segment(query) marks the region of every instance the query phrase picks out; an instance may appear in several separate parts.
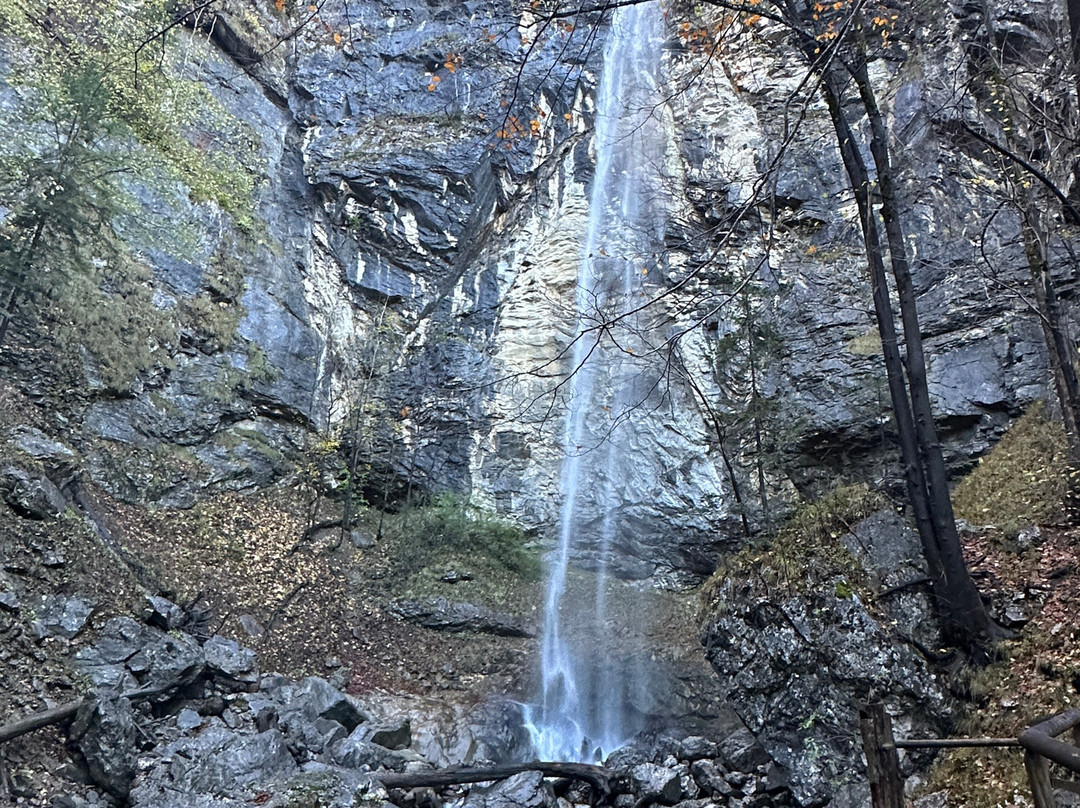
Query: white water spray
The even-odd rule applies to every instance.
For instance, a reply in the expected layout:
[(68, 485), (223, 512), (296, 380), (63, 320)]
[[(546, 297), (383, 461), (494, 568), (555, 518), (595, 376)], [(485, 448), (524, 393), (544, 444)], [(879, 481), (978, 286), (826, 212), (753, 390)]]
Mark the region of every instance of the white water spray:
[[(642, 316), (633, 312), (645, 301), (644, 285), (648, 272), (661, 268), (666, 207), (663, 173), (668, 145), (659, 80), (664, 18), (658, 2), (619, 7), (615, 12), (598, 93), (595, 134), (596, 172), (591, 189), (589, 222), (576, 291), (577, 336), (573, 347), (561, 485), (563, 495), (557, 552), (552, 556), (544, 613), (541, 702), (530, 710), (528, 723), (538, 755), (545, 760), (594, 760), (622, 745), (640, 728), (641, 714), (631, 706), (633, 693), (643, 686), (640, 671), (605, 654), (600, 638), (611, 637), (606, 579), (620, 528), (618, 508), (633, 459), (633, 420), (643, 384), (638, 358), (648, 351)], [(570, 559), (585, 559), (595, 572), (595, 591), (568, 595)]]

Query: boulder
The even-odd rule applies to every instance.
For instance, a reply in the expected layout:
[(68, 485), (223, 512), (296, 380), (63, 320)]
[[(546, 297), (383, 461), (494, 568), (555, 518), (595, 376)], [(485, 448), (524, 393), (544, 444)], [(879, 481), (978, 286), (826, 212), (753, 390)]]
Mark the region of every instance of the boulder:
[(409, 763), (418, 763), (422, 760), (420, 756), (407, 750), (391, 750), (365, 739), (364, 728), (359, 728), (346, 738), (336, 741), (330, 748), (329, 758), (334, 764), (352, 769), (368, 770), (383, 769), (394, 771), (404, 771)]
[(196, 735), (183, 737), (155, 751), (154, 759), (130, 793), (130, 808), (181, 808), (185, 806), (225, 806), (250, 804), (251, 794), (274, 781), (295, 774), (298, 768), (287, 748), (284, 736), (275, 730), (255, 734), (236, 732), (219, 725), (211, 725)]
[(154, 639), (152, 643), (127, 661), (127, 667), (139, 678), (141, 686), (155, 688), (168, 689), (192, 682), (202, 674), (205, 666), (205, 660), (197, 641), (189, 635), (179, 634), (162, 634)]
[(40, 638), (57, 636), (72, 639), (80, 632), (93, 612), (94, 604), (87, 600), (79, 597), (67, 597), (54, 595), (42, 598), (41, 605), (34, 627), (37, 634)]
[(713, 761), (707, 760), (697, 760), (691, 764), (690, 773), (701, 790), (716, 800), (725, 800), (732, 792), (732, 788), (725, 778), (723, 773)]
[(692, 761), (716, 758), (718, 753), (717, 744), (704, 737), (700, 736), (691, 736), (682, 740), (679, 745), (677, 755), (681, 760)]
[(202, 674), (205, 664), (203, 653), (196, 640), (189, 635), (177, 633), (169, 634), (141, 624), (129, 618), (122, 617), (109, 620), (95, 645), (80, 650), (76, 656), (76, 668), (90, 677), (95, 684), (127, 689), (142, 687), (168, 689), (192, 682)]
[(187, 621), (187, 617), (181, 607), (167, 599), (159, 596), (147, 595), (142, 615), (144, 621), (154, 627), (166, 631), (180, 629)]
[(718, 746), (718, 754), (728, 769), (744, 772), (752, 772), (758, 766), (771, 761), (767, 752), (749, 730), (741, 729), (734, 732), (722, 740)]
[(675, 805), (682, 797), (682, 789), (679, 774), (676, 770), (652, 763), (643, 763), (630, 768), (630, 775), (634, 789), (639, 799), (649, 803), (658, 803), (669, 806)]
[(66, 510), (68, 502), (57, 486), (43, 474), (16, 465), (6, 465), (0, 472), (0, 492), (7, 503), (20, 515), (27, 518), (39, 520), (53, 519)]
[(196, 729), (203, 724), (203, 717), (195, 710), (189, 708), (185, 708), (179, 712), (176, 718), (176, 724), (179, 729), (186, 732)]
[(390, 606), (390, 612), (402, 619), (435, 630), (454, 632), (476, 632), (508, 637), (532, 637), (537, 632), (521, 618), (508, 614), (496, 612), (478, 604), (453, 602), (441, 596), (416, 600), (402, 599), (393, 602)]
[[(350, 698), (325, 680), (317, 677), (308, 677), (293, 691), (291, 700), (287, 707), (289, 713), (298, 711), (310, 721), (321, 718), (338, 722), (351, 734), (366, 718)], [(282, 711), (283, 717), (288, 713)]]
[(240, 645), (232, 640), (215, 635), (209, 638), (202, 647), (202, 651), (205, 656), (207, 669), (216, 680), (235, 689), (250, 690), (258, 686), (259, 674), (253, 651)]
[(96, 689), (80, 708), (70, 730), (69, 737), (86, 761), (86, 766), (93, 781), (122, 802), (127, 796), (136, 772), (137, 738), (133, 709), (129, 700), (102, 689)]
[[(724, 604), (704, 624), (701, 636), (707, 655), (723, 681), (732, 705), (748, 727), (719, 742), (719, 753), (726, 767), (749, 773), (771, 758), (787, 772), (794, 798), (800, 805), (816, 805), (842, 794), (857, 800), (868, 799), (861, 745), (853, 727), (858, 727), (858, 702), (870, 698), (882, 700), (906, 720), (896, 731), (932, 737), (946, 730), (954, 704), (919, 652), (898, 640), (870, 614), (857, 597), (830, 583), (807, 592), (793, 591), (782, 597), (772, 590), (759, 590), (753, 582), (729, 580), (721, 586), (720, 601)], [(927, 758), (906, 755), (905, 767)]]
[(488, 787), (473, 788), (465, 800), (464, 808), (554, 808), (556, 800), (552, 787), (539, 771), (520, 773)]

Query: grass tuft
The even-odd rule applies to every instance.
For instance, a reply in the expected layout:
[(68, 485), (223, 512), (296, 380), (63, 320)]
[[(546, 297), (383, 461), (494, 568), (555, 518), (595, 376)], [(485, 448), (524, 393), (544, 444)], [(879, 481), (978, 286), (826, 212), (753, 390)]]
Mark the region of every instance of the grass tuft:
[(865, 572), (841, 540), (858, 522), (889, 505), (884, 496), (865, 485), (852, 485), (835, 488), (814, 502), (803, 505), (771, 536), (758, 546), (748, 547), (724, 559), (702, 589), (702, 605), (707, 609), (719, 608), (718, 600), (722, 586), (726, 580), (752, 578), (773, 588), (791, 592), (817, 588), (825, 582), (840, 576), (846, 587), (862, 587), (865, 583)]
[(1068, 492), (1068, 469), (1067, 442), (1063, 426), (1047, 418), (1041, 403), (1033, 406), (1011, 426), (998, 443), (956, 487), (953, 496), (955, 515), (975, 525), (993, 524), (1007, 533), (1028, 525), (1045, 522), (1053, 517), (1064, 501)]

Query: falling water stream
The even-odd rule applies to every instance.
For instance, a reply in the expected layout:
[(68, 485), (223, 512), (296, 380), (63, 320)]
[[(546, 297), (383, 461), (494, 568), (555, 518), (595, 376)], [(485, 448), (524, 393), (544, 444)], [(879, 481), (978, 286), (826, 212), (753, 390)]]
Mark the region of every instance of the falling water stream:
[[(634, 692), (644, 686), (641, 666), (613, 660), (599, 639), (613, 635), (607, 589), (610, 567), (620, 541), (620, 507), (635, 444), (634, 421), (642, 384), (640, 357), (649, 352), (640, 317), (632, 313), (643, 300), (647, 273), (661, 264), (666, 210), (663, 172), (669, 139), (661, 111), (660, 67), (663, 38), (663, 13), (657, 1), (620, 7), (615, 11), (597, 97), (595, 136), (596, 173), (592, 183), (588, 225), (576, 292), (577, 335), (572, 351), (561, 480), (562, 502), (557, 549), (550, 560), (541, 653), (542, 691), (540, 702), (529, 711), (528, 722), (538, 756), (547, 760), (595, 760), (620, 746), (640, 728), (641, 715), (632, 706)], [(584, 593), (571, 586), (571, 561), (590, 568), (595, 585)]]

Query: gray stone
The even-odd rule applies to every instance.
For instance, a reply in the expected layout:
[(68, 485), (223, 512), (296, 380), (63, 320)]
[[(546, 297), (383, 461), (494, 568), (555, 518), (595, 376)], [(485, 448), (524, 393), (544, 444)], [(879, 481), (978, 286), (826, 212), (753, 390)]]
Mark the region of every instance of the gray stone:
[(178, 714), (176, 720), (177, 727), (183, 731), (188, 731), (193, 730), (201, 726), (203, 722), (202, 716), (194, 710), (190, 709), (183, 709)]
[(683, 760), (694, 761), (709, 758), (715, 758), (717, 755), (717, 745), (713, 742), (706, 738), (701, 736), (691, 736), (686, 738), (679, 744), (678, 757)]
[(53, 595), (43, 597), (35, 626), (40, 637), (60, 636), (71, 640), (82, 630), (93, 611), (94, 605), (89, 601), (82, 598)]
[(752, 772), (758, 766), (771, 761), (767, 752), (747, 728), (735, 732), (723, 739), (718, 746), (719, 755), (727, 768), (744, 772)]
[(472, 788), (464, 803), (465, 808), (554, 808), (556, 801), (552, 788), (540, 772), (523, 772), (486, 788)]
[(440, 596), (417, 600), (400, 599), (390, 604), (390, 611), (402, 619), (430, 629), (453, 632), (478, 632), (510, 637), (535, 637), (535, 630), (525, 624), (524, 620), (515, 616), (496, 612), (477, 604), (452, 602)]
[(259, 683), (259, 674), (253, 651), (240, 645), (234, 641), (215, 635), (207, 640), (202, 648), (208, 670), (218, 680), (241, 689), (254, 689)]
[(18, 610), (20, 607), (20, 600), (14, 591), (4, 591), (0, 593), (0, 609), (13, 612)]
[(691, 764), (691, 773), (699, 787), (707, 794), (711, 795), (713, 799), (722, 801), (732, 793), (732, 789), (715, 763), (709, 760), (698, 760)]
[(330, 760), (334, 763), (351, 769), (372, 770), (381, 768), (396, 771), (405, 771), (407, 764), (419, 762), (422, 758), (406, 750), (390, 750), (364, 739), (364, 727), (355, 730), (346, 738), (337, 741), (332, 744), (329, 751)]
[(923, 795), (912, 802), (914, 808), (949, 808), (948, 791), (943, 790)]
[(658, 803), (669, 806), (674, 805), (682, 799), (682, 789), (678, 773), (671, 769), (652, 763), (641, 763), (630, 769), (630, 775), (639, 800), (645, 800), (650, 803)]
[(91, 648), (80, 651), (76, 659), (84, 660), (89, 664), (112, 664), (124, 662), (153, 641), (155, 635), (151, 630), (128, 617), (115, 617), (107, 622), (98, 640)]
[(310, 721), (320, 718), (336, 721), (351, 733), (366, 719), (356, 705), (342, 692), (323, 679), (316, 677), (307, 677), (293, 692), (288, 707), (290, 712), (297, 711)]
[(19, 426), (12, 429), (11, 434), (15, 447), (37, 460), (69, 461), (75, 458), (75, 452), (65, 445), (48, 437), (41, 431), (32, 427)]
[(185, 735), (159, 750), (161, 762), (140, 778), (130, 794), (130, 805), (134, 808), (180, 808), (185, 805), (210, 807), (239, 805), (250, 800), (252, 792), (267, 787), (277, 778), (286, 778), (296, 773), (297, 765), (287, 749), (284, 737), (274, 730), (253, 735), (235, 732), (219, 725), (211, 725), (196, 735)]
[(69, 732), (69, 736), (85, 759), (89, 773), (94, 782), (120, 800), (127, 798), (134, 777), (137, 754), (134, 715), (131, 704), (127, 699), (98, 689), (90, 699), (81, 706)]
[(65, 511), (68, 505), (67, 500), (55, 484), (44, 475), (21, 467), (8, 464), (0, 472), (0, 492), (8, 504), (19, 514), (24, 517), (39, 520), (53, 519)]
[(925, 585), (911, 587), (906, 585), (926, 579), (926, 565), (923, 558), (921, 542), (916, 531), (892, 509), (884, 509), (859, 522), (842, 539), (846, 547), (860, 564), (879, 591), (891, 590), (890, 594), (879, 599), (879, 605), (904, 635), (911, 637), (926, 647), (935, 647), (941, 644), (940, 631), (934, 616), (929, 590)]
[[(832, 591), (818, 591), (779, 599), (759, 591), (754, 581), (724, 582), (720, 596), (725, 606), (706, 620), (701, 637), (708, 657), (724, 681), (730, 701), (748, 728), (720, 741), (720, 753), (727, 767), (752, 772), (771, 757), (787, 774), (795, 801), (806, 806), (842, 793), (858, 799), (865, 789), (860, 744), (849, 728), (857, 725), (858, 703), (870, 692), (910, 723), (909, 734), (931, 738), (944, 731), (955, 707), (919, 652), (895, 639), (889, 630), (876, 621), (857, 598), (845, 598)], [(914, 765), (928, 760), (912, 755)]]
[(244, 631), (248, 636), (253, 637), (261, 635), (264, 630), (260, 623), (251, 614), (244, 614), (240, 616), (239, 621)]
[(202, 651), (193, 637), (183, 634), (168, 634), (142, 624), (130, 618), (110, 618), (96, 644), (78, 651), (75, 663), (77, 670), (89, 676), (96, 685), (110, 685), (124, 690), (140, 686), (166, 689), (194, 681), (203, 671), (205, 663)]
[(150, 595), (145, 598), (147, 603), (143, 611), (143, 620), (150, 625), (166, 631), (178, 629), (186, 623), (187, 619), (182, 609), (174, 603), (163, 597)]
[(508, 699), (488, 698), (475, 705), (465, 714), (462, 723), (472, 738), (471, 758), (465, 762), (474, 763), (478, 761), (505, 762), (524, 759), (531, 749), (531, 742), (525, 726), (522, 704)]
[(194, 637), (184, 634), (166, 634), (154, 631), (153, 639), (139, 652), (127, 660), (127, 666), (139, 679), (142, 686), (156, 688), (171, 688), (194, 681), (203, 673), (205, 661), (202, 651)]
[(342, 724), (336, 721), (324, 718), (318, 718), (313, 723), (315, 729), (322, 735), (321, 748), (326, 748), (343, 739), (348, 737), (349, 733)]

